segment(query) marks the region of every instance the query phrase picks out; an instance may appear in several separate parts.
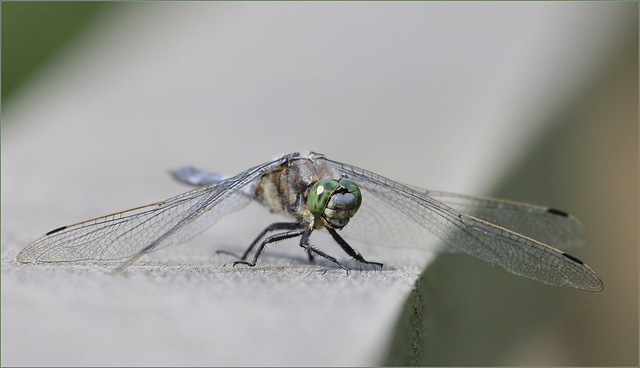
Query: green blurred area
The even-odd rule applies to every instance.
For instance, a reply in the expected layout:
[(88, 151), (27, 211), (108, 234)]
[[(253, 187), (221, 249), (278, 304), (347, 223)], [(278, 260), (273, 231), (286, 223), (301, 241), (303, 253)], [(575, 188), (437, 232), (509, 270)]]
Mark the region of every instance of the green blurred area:
[(604, 292), (594, 293), (546, 286), (505, 272), (501, 269), (463, 255), (440, 255), (421, 275), (404, 307), (384, 364), (391, 366), (476, 366), (515, 365), (638, 366), (638, 52), (637, 34), (630, 44), (635, 45), (622, 55), (573, 101), (548, 116), (548, 129), (529, 149), (526, 156), (507, 172), (491, 196), (558, 208), (570, 212), (582, 222), (587, 233), (586, 246), (568, 250), (593, 268), (605, 284)]
[(72, 39), (88, 23), (101, 11), (111, 4), (104, 2), (7, 2), (3, 1), (1, 5), (2, 23), (2, 100), (4, 104), (16, 89), (28, 79), (30, 75), (45, 63), (53, 55)]

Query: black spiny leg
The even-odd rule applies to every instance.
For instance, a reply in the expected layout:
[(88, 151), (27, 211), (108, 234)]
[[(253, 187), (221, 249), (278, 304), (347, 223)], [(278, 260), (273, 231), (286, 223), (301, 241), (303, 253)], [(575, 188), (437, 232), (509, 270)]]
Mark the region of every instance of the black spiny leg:
[(347, 254), (356, 260), (362, 263), (366, 264), (370, 264), (376, 266), (383, 267), (383, 263), (368, 261), (363, 258), (361, 254), (354, 250), (335, 230), (327, 227), (327, 229), (333, 238)]
[[(258, 258), (266, 245), (270, 243), (303, 235), (307, 230), (305, 229), (298, 229), (294, 230), (277, 234), (270, 236), (263, 241), (257, 249), (252, 262), (241, 260), (234, 262), (234, 266), (238, 264), (244, 264), (254, 268)], [(245, 254), (250, 250), (253, 246), (253, 243)]]
[(311, 257), (312, 252), (336, 264), (343, 269), (348, 272), (347, 268), (337, 261), (337, 259), (319, 250), (314, 248), (308, 244), (309, 238), (313, 230), (312, 228), (307, 228), (303, 233), (299, 244), (307, 251), (310, 257)]
[(307, 251), (308, 257), (310, 263), (314, 263), (314, 256), (312, 252), (311, 251)]
[(241, 260), (246, 260), (247, 256), (259, 241), (269, 232), (279, 230), (294, 230), (300, 228), (300, 224), (293, 222), (281, 222), (277, 223), (273, 223), (264, 229), (255, 239), (245, 251), (242, 256), (238, 256), (235, 254), (228, 251), (222, 250), (215, 251), (217, 253), (228, 254), (233, 256)]
[[(233, 262), (234, 266), (238, 264), (244, 264), (251, 267), (255, 266), (257, 260), (267, 244), (294, 237), (301, 236), (299, 245), (306, 250), (310, 261), (313, 261), (314, 254), (318, 255), (336, 264), (343, 269), (348, 270), (337, 259), (309, 245), (308, 241), (314, 228), (300, 228), (301, 224), (294, 222), (281, 222), (279, 223), (274, 223), (265, 228), (255, 239), (246, 250), (241, 257), (229, 252), (222, 250), (217, 251), (217, 253), (223, 253), (233, 255), (241, 260)], [(341, 237), (337, 233), (334, 229), (327, 228), (334, 239), (347, 254), (361, 263), (382, 267), (382, 263), (367, 261), (356, 251)], [(277, 230), (290, 230), (285, 232), (270, 236), (263, 240), (258, 247), (251, 263), (246, 260), (247, 256), (264, 236), (269, 232)]]

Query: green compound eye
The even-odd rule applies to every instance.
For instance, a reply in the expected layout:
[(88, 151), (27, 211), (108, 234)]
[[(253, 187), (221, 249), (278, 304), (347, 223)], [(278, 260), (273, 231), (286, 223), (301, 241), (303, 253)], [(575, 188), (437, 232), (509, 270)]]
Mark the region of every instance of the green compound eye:
[(332, 179), (322, 179), (315, 183), (311, 189), (308, 197), (307, 204), (310, 211), (315, 217), (322, 217), (331, 199), (331, 198), (339, 187), (345, 188), (340, 191), (342, 193), (346, 192), (352, 194), (355, 198), (355, 208), (350, 208), (354, 214), (358, 210), (362, 202), (362, 195), (360, 190), (356, 183), (343, 177), (339, 182)]
[(358, 210), (362, 202), (362, 194), (360, 190), (360, 189), (356, 183), (346, 178), (342, 178), (339, 182), (339, 184), (345, 188), (346, 188), (349, 193), (353, 194), (356, 199), (356, 207), (354, 213)]
[(311, 189), (308, 197), (307, 204), (310, 211), (313, 215), (317, 217), (321, 217), (328, 203), (332, 193), (341, 185), (336, 180), (330, 179), (322, 179), (315, 183)]

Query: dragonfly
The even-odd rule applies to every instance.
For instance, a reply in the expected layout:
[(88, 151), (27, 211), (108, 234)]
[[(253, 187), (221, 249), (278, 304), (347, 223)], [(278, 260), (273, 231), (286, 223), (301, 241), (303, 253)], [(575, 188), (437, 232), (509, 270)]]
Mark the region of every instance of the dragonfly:
[(257, 201), (271, 211), (289, 217), (289, 222), (275, 222), (263, 229), (234, 264), (253, 267), (267, 245), (286, 239), (299, 238), (299, 244), (307, 253), (311, 261), (318, 256), (347, 269), (337, 258), (308, 243), (313, 231), (326, 229), (333, 239), (346, 254), (361, 264), (382, 268), (383, 263), (367, 260), (346, 241), (344, 237), (384, 246), (429, 249), (428, 240), (434, 236), (444, 244), (439, 250), (467, 254), (521, 276), (552, 286), (564, 286), (587, 291), (601, 291), (604, 287), (603, 282), (590, 267), (576, 257), (553, 247), (549, 244), (566, 247), (583, 245), (586, 237), (584, 229), (576, 218), (560, 210), (512, 201), (426, 190), (402, 184), (367, 170), (332, 160), (319, 153), (288, 154), (250, 168), (230, 177), (190, 167), (181, 168), (173, 172), (175, 178), (196, 188), (166, 200), (54, 229), (27, 245), (17, 256), (18, 261), (24, 263), (63, 262), (90, 260), (127, 260), (115, 270), (121, 272), (145, 254), (172, 245), (183, 243), (206, 230), (224, 216)]

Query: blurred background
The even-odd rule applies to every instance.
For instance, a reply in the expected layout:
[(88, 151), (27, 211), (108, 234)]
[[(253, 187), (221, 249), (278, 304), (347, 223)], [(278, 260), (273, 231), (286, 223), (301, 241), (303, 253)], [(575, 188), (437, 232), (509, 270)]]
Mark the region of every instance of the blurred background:
[[(638, 365), (638, 4), (634, 2), (505, 3), (501, 2), (323, 3), (272, 2), (150, 3), (84, 3), (2, 2), (2, 258), (7, 263), (23, 246), (50, 228), (169, 197), (181, 191), (166, 175), (169, 169), (188, 164), (232, 174), (280, 154), (310, 149), (405, 183), (438, 190), (499, 197), (563, 209), (579, 218), (587, 230), (587, 246), (568, 251), (590, 265), (605, 282), (605, 291), (596, 294), (542, 286), (464, 256), (445, 255), (438, 258), (420, 278), (390, 336), (386, 356), (380, 363), (395, 365)], [(33, 346), (4, 343), (21, 335), (20, 329), (5, 328), (3, 311), (2, 344), (3, 363), (19, 364), (18, 356), (33, 352)], [(5, 286), (22, 282), (3, 276), (3, 307), (17, 298), (4, 293)]]

